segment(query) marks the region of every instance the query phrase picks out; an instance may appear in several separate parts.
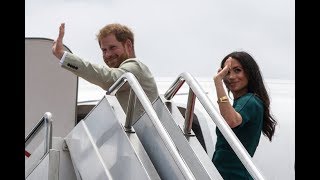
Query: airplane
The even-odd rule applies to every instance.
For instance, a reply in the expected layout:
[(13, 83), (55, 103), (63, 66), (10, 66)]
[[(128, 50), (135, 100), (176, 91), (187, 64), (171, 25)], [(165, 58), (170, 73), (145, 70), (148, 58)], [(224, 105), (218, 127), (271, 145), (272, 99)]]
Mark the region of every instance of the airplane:
[[(129, 74), (120, 79), (128, 83), (132, 83), (132, 88), (144, 104), (146, 112), (135, 124), (128, 127), (130, 116), (123, 111), (113, 94), (105, 91), (61, 68), (56, 59), (51, 52), (52, 39), (28, 37), (25, 40), (25, 134), (25, 179), (148, 179), (223, 179), (211, 162), (216, 140), (215, 130), (217, 126), (231, 136), (226, 137), (238, 156), (250, 173), (256, 179), (295, 179), (295, 81), (285, 80), (266, 79), (265, 83), (271, 99), (271, 111), (279, 122), (272, 142), (262, 135), (255, 154), (251, 159), (243, 150), (241, 144), (224, 125), (217, 106), (217, 98), (212, 77), (194, 77), (191, 73), (185, 72), (177, 73), (177, 77), (155, 77), (159, 89), (160, 97), (154, 102), (144, 101), (139, 84), (135, 83), (134, 78)], [(66, 51), (72, 52), (70, 48), (64, 46)], [(186, 112), (192, 112), (194, 116), (188, 116)]]

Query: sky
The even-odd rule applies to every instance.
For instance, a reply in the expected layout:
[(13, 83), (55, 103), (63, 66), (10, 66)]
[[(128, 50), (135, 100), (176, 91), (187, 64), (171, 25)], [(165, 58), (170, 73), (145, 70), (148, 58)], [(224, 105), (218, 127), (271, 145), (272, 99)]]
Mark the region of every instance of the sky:
[(110, 23), (119, 23), (124, 24), (131, 28), (135, 35), (135, 50), (137, 58), (147, 65), (156, 77), (163, 77), (172, 76), (176, 77), (183, 72), (187, 72), (196, 77), (213, 77), (216, 73), (222, 59), (232, 51), (246, 51), (252, 55), (259, 65), (264, 79), (276, 79), (295, 80), (295, 0), (220, 0), (163, 0), (159, 1), (145, 0), (59, 0), (52, 1), (44, 0), (27, 0), (25, 4), (25, 37), (38, 37), (56, 39), (60, 23), (65, 22), (65, 29), (64, 44), (75, 54), (93, 63), (104, 64), (99, 46), (96, 39), (96, 35), (100, 28)]

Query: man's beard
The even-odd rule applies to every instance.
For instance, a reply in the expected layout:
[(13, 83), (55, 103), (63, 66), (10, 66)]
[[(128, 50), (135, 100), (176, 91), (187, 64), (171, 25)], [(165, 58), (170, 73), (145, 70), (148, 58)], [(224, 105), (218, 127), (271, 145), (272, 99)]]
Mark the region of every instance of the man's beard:
[(122, 54), (116, 58), (112, 57), (110, 58), (111, 60), (106, 61), (109, 63), (106, 63), (109, 67), (114, 68), (118, 68), (122, 62), (129, 58), (129, 56), (125, 53)]

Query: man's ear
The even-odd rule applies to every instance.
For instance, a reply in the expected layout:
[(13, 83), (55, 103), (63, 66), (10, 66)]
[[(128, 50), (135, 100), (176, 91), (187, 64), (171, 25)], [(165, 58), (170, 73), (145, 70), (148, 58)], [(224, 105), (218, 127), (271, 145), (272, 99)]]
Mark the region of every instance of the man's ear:
[(132, 43), (130, 39), (127, 39), (125, 43), (128, 49), (129, 48), (131, 51), (133, 48), (133, 47)]
[(133, 50), (133, 46), (131, 40), (129, 39), (127, 39), (124, 44), (126, 53), (130, 56), (132, 56), (134, 54)]
[(127, 39), (125, 43), (126, 49), (127, 52), (129, 56), (134, 56), (134, 53), (132, 41), (129, 39)]

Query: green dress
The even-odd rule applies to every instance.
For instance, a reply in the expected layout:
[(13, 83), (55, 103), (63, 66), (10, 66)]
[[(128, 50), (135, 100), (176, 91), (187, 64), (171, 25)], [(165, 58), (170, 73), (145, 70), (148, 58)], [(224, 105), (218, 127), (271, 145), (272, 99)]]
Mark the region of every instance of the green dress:
[[(246, 149), (252, 158), (259, 143), (261, 134), (263, 122), (263, 109), (264, 111), (263, 102), (258, 97), (251, 93), (248, 93), (234, 100), (233, 106), (238, 113), (242, 116), (242, 123), (238, 126), (232, 129), (233, 131)], [(249, 179), (253, 179), (242, 163), (239, 159), (218, 128), (216, 128), (217, 140), (213, 157), (212, 161), (221, 175), (225, 180), (234, 180)]]

